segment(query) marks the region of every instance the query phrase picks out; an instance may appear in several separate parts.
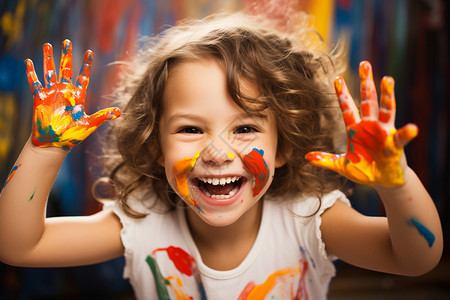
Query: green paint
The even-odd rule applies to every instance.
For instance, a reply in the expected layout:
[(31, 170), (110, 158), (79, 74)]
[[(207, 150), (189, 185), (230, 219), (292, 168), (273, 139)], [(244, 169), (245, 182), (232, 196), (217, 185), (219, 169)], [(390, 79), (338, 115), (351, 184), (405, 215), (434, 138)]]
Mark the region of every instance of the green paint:
[(33, 192), (33, 193), (29, 199), (28, 201), (30, 201), (34, 198), (36, 190), (36, 188)]
[(154, 278), (157, 292), (159, 300), (169, 300), (171, 299), (167, 290), (166, 285), (170, 285), (170, 282), (163, 277), (159, 268), (156, 261), (151, 256), (147, 256), (146, 261), (151, 270), (152, 273)]
[(354, 145), (351, 143), (349, 144), (351, 152), (354, 154), (355, 154), (354, 149)]
[(349, 135), (350, 139), (353, 139), (355, 134), (356, 134), (357, 131), (351, 128), (349, 130)]

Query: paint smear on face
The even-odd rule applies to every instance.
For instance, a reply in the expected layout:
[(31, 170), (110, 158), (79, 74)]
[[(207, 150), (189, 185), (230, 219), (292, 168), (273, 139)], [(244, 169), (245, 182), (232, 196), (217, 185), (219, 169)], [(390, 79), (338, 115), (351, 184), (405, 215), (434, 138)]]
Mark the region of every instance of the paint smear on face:
[(3, 187), (5, 187), (7, 183), (11, 180), (17, 170), (21, 165), (20, 163), (19, 165), (15, 165), (11, 170), (10, 173), (9, 173), (5, 183)]
[(255, 178), (255, 184), (253, 188), (253, 197), (259, 194), (269, 180), (270, 176), (270, 172), (266, 163), (263, 158), (264, 153), (263, 149), (259, 150), (255, 148), (252, 151), (243, 157), (243, 161), (245, 166), (250, 172), (254, 174)]
[(430, 248), (433, 246), (435, 240), (435, 236), (434, 235), (431, 231), (418, 221), (416, 219), (412, 218), (407, 222), (407, 224), (415, 227), (419, 232), (426, 240)]
[(175, 185), (178, 192), (181, 196), (196, 207), (202, 212), (203, 212), (199, 205), (195, 200), (191, 198), (189, 194), (188, 181), (188, 175), (193, 169), (195, 165), (196, 161), (200, 154), (200, 152), (198, 152), (191, 158), (188, 157), (178, 161), (175, 163), (173, 169)]

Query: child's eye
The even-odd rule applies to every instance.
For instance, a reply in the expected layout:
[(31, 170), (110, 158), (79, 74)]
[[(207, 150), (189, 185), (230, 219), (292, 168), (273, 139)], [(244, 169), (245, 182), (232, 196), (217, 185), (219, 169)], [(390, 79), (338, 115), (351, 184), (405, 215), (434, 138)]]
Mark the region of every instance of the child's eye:
[(202, 132), (199, 128), (193, 127), (184, 127), (177, 131), (177, 133), (195, 134), (201, 134)]
[(244, 126), (240, 126), (235, 129), (234, 133), (239, 134), (247, 134), (251, 133), (260, 132), (257, 129), (251, 126), (246, 125)]

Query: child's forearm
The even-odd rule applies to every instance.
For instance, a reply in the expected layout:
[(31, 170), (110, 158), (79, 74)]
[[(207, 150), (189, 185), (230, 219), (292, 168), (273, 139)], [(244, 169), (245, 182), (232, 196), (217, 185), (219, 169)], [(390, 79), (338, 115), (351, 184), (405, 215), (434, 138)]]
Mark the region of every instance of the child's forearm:
[(405, 184), (399, 187), (389, 188), (379, 186), (375, 187), (384, 204), (388, 221), (392, 245), (392, 250), (398, 264), (409, 273), (419, 275), (431, 269), (438, 263), (442, 253), (443, 243), (442, 231), (438, 213), (432, 199), (413, 170), (407, 168), (405, 174)]
[(47, 199), (56, 176), (62, 163), (68, 152), (59, 148), (50, 147), (48, 148), (40, 148), (32, 145), (30, 138), (25, 145), (0, 195), (0, 260), (14, 265), (16, 259), (23, 259), (38, 243), (44, 231)]

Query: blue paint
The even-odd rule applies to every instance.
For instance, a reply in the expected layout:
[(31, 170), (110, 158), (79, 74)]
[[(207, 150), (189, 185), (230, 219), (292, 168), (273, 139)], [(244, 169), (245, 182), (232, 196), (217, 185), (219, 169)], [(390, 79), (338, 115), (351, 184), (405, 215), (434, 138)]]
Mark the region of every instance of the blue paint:
[(41, 90), (42, 86), (40, 82), (38, 81), (31, 83), (31, 87), (33, 90), (33, 97), (35, 97), (40, 90)]
[(349, 145), (350, 145), (350, 149), (353, 154), (355, 154), (354, 150), (354, 146), (351, 142)]
[(48, 127), (44, 128), (42, 125), (42, 121), (39, 119), (38, 119), (36, 124), (39, 135), (37, 138), (38, 139), (40, 143), (47, 143), (58, 142), (59, 140), (59, 135), (58, 137), (52, 128), (51, 125)]
[(52, 69), (51, 71), (48, 71), (47, 76), (47, 83), (48, 81), (47, 88), (50, 89), (54, 84), (54, 82), (51, 82), (51, 79), (55, 73)]
[(67, 42), (65, 46), (63, 48), (63, 53), (65, 56), (68, 52), (71, 46), (71, 42)]
[[(253, 148), (252, 150), (256, 151), (257, 152), (262, 156), (264, 156), (264, 150), (262, 149)], [(266, 168), (268, 168), (268, 166), (265, 160), (263, 158), (263, 161), (265, 165)]]
[(422, 224), (420, 222), (413, 218), (412, 218), (406, 223), (409, 225), (416, 227), (416, 228), (419, 232), (426, 240), (428, 243), (429, 247), (432, 247), (434, 243), (435, 239), (435, 237), (433, 233), (427, 228)]

